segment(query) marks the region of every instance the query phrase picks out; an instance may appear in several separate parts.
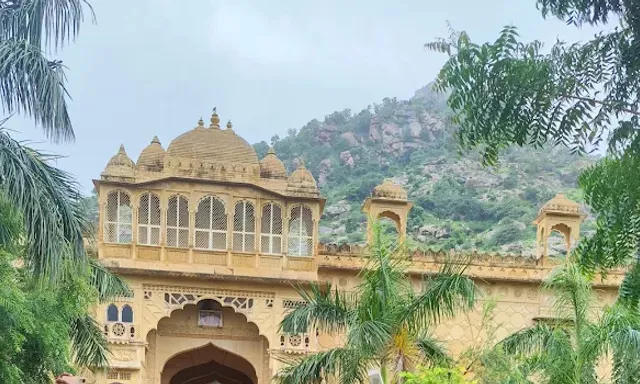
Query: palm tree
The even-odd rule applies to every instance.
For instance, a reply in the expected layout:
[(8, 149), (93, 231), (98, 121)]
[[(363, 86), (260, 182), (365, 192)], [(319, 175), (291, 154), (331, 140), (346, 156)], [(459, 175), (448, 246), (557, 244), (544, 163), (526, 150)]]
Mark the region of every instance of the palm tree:
[[(20, 219), (22, 229), (11, 232), (0, 229), (0, 249), (15, 241), (15, 235), (19, 232), (22, 258), (26, 269), (34, 279), (51, 287), (71, 274), (86, 270), (89, 281), (97, 291), (100, 300), (130, 293), (126, 285), (86, 255), (83, 240), (88, 228), (77, 185), (70, 175), (49, 165), (53, 157), (39, 152), (11, 138), (5, 127), (7, 119), (0, 121), (0, 203), (11, 207), (11, 217)], [(74, 134), (67, 106), (64, 67), (61, 61), (47, 59), (45, 53), (61, 48), (77, 36), (86, 8), (93, 17), (91, 6), (83, 0), (0, 0), (0, 103), (5, 113), (30, 116), (52, 141), (61, 142), (73, 140)], [(69, 331), (74, 347), (75, 361), (80, 365), (104, 366), (107, 361), (106, 342), (89, 313), (73, 321)]]
[[(32, 117), (50, 139), (56, 142), (72, 141), (74, 135), (67, 107), (64, 67), (60, 61), (47, 59), (44, 52), (60, 48), (76, 37), (84, 15), (84, 8), (89, 5), (81, 0), (9, 0), (0, 2), (0, 102), (5, 112), (22, 114)], [(27, 229), (25, 261), (34, 274), (52, 280), (58, 278), (63, 260), (70, 259), (76, 264), (83, 264), (85, 257), (82, 235), (84, 224), (79, 215), (77, 186), (71, 177), (48, 164), (52, 157), (35, 151), (12, 139), (5, 128), (6, 119), (0, 123), (0, 196), (5, 199), (21, 214)]]
[(319, 383), (323, 380), (336, 379), (342, 384), (366, 382), (369, 370), (380, 369), (380, 376), (383, 384), (401, 382), (400, 374), (419, 365), (432, 365), (447, 364), (450, 360), (446, 352), (429, 334), (429, 330), (442, 319), (471, 308), (475, 305), (476, 289), (474, 282), (463, 275), (466, 265), (445, 264), (439, 273), (426, 279), (423, 291), (415, 292), (406, 268), (406, 255), (404, 246), (382, 231), (380, 225), (376, 223), (373, 227), (373, 241), (364, 257), (368, 257), (368, 263), (359, 275), (361, 282), (353, 292), (345, 292), (334, 289), (329, 284), (311, 284), (309, 291), (298, 287), (298, 292), (304, 300), (305, 304), (289, 312), (280, 325), (281, 331), (294, 334), (305, 332), (309, 329), (330, 333), (344, 333), (346, 337), (344, 346), (316, 353), (297, 360), (287, 362), (288, 366), (279, 373), (279, 382), (284, 383)]
[(544, 288), (551, 292), (555, 301), (556, 319), (549, 323), (541, 322), (512, 334), (497, 345), (506, 352), (514, 355), (523, 360), (527, 369), (538, 377), (543, 383), (564, 384), (589, 384), (597, 382), (596, 368), (603, 357), (613, 365), (613, 381), (620, 384), (637, 382), (640, 365), (638, 359), (640, 355), (640, 314), (638, 305), (640, 294), (640, 288), (633, 281), (639, 281), (640, 269), (636, 266), (626, 277), (620, 289), (620, 296), (616, 303), (604, 309), (601, 314), (597, 315), (592, 278), (583, 272), (582, 267), (570, 259), (566, 263), (554, 270), (544, 283)]

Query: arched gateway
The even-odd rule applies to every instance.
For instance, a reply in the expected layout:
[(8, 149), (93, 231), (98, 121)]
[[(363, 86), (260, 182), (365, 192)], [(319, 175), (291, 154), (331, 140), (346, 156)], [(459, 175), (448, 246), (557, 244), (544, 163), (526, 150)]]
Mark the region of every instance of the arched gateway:
[[(346, 291), (358, 284), (357, 272), (366, 264), (359, 245), (318, 244), (318, 224), (326, 200), (320, 196), (315, 180), (302, 161), (290, 175), (273, 150), (260, 161), (253, 147), (235, 133), (230, 122), (224, 130), (215, 111), (207, 128), (201, 119), (195, 128), (175, 138), (165, 150), (156, 136), (134, 163), (122, 148), (111, 158), (99, 180), (94, 181), (99, 196), (100, 226), (97, 250), (100, 262), (126, 279), (134, 294), (97, 307), (96, 320), (102, 325), (112, 353), (109, 370), (96, 374), (95, 384), (268, 384), (281, 367), (282, 358), (311, 353), (340, 343), (340, 335), (320, 335), (314, 329), (302, 334), (282, 334), (277, 327), (287, 311), (302, 303), (294, 287), (313, 281), (327, 281)], [(486, 294), (498, 298), (497, 311), (502, 333), (516, 330), (550, 315), (552, 307), (537, 287), (551, 269), (543, 244), (550, 230), (566, 229), (567, 243), (576, 241), (582, 214), (576, 204), (558, 196), (541, 210), (538, 223), (538, 257), (474, 254), (467, 271)], [(403, 188), (388, 179), (375, 189), (362, 208), (368, 217), (392, 219), (401, 238), (405, 237), (411, 205)], [(446, 322), (435, 333), (455, 354), (477, 341), (480, 311)], [(422, 275), (437, 271), (446, 255), (432, 252), (414, 252), (410, 270), (416, 287), (420, 287)], [(622, 275), (614, 271), (601, 284), (602, 303), (613, 298)]]
[(265, 337), (260, 335), (256, 325), (247, 321), (246, 317), (231, 307), (223, 307), (217, 300), (205, 299), (193, 304), (187, 304), (181, 309), (173, 311), (170, 317), (160, 320), (156, 330), (149, 333), (146, 341), (155, 347), (146, 349), (147, 360), (152, 357), (155, 361), (155, 367), (161, 371), (155, 373), (163, 384), (219, 383), (224, 384), (258, 384), (258, 373), (269, 368), (262, 366), (265, 357), (268, 353), (268, 342)]

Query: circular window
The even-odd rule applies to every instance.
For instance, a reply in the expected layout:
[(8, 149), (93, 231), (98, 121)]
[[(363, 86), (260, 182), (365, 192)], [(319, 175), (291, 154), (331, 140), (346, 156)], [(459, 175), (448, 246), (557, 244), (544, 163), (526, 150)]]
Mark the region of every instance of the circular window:
[(291, 335), (289, 338), (289, 342), (291, 346), (296, 347), (300, 346), (302, 340), (300, 335), (296, 334), (297, 335)]
[(112, 329), (113, 333), (115, 336), (120, 337), (124, 335), (125, 333), (125, 327), (124, 325), (120, 323), (117, 323), (113, 325)]

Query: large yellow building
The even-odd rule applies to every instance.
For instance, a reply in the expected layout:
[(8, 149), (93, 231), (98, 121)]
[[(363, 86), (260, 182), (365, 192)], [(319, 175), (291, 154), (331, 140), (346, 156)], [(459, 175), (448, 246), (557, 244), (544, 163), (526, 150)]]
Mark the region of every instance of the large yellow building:
[[(357, 246), (318, 243), (318, 224), (326, 202), (320, 195), (313, 176), (302, 164), (290, 175), (272, 150), (260, 161), (251, 145), (235, 133), (230, 122), (222, 130), (215, 110), (207, 127), (201, 119), (195, 128), (175, 138), (165, 150), (155, 137), (134, 163), (122, 148), (111, 158), (99, 180), (93, 181), (99, 194), (100, 214), (98, 253), (101, 263), (125, 277), (135, 295), (99, 307), (96, 319), (101, 323), (112, 350), (111, 369), (94, 377), (94, 383), (203, 384), (267, 384), (280, 367), (279, 355), (308, 353), (340, 343), (338, 337), (316, 334), (280, 334), (278, 325), (286, 312), (301, 302), (292, 285), (313, 281), (328, 281), (338, 288), (348, 290), (357, 285), (357, 273), (364, 264)], [(542, 208), (538, 220), (538, 252), (536, 257), (484, 254), (474, 254), (467, 272), (484, 292), (498, 299), (496, 320), (501, 323), (498, 338), (550, 314), (550, 304), (538, 286), (552, 267), (546, 257), (547, 239), (552, 230), (564, 234), (569, 248), (576, 241), (582, 217), (578, 205), (559, 194)], [(375, 189), (363, 207), (363, 215), (393, 219), (402, 238), (405, 234), (407, 217), (411, 205), (403, 188), (387, 180)], [(459, 316), (438, 327), (436, 334), (455, 354), (482, 339), (479, 311)], [(415, 251), (410, 271), (418, 289), (422, 276), (438, 271), (445, 254)], [(613, 299), (622, 274), (613, 273), (600, 283), (603, 302)]]

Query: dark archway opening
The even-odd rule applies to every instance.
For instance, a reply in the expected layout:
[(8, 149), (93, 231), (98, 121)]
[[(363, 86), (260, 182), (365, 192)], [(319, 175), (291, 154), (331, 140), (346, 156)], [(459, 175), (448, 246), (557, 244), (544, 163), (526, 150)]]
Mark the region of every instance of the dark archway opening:
[(241, 371), (228, 367), (213, 360), (208, 362), (183, 369), (174, 375), (170, 380), (170, 384), (208, 384), (212, 383), (229, 384), (255, 384), (251, 378)]

